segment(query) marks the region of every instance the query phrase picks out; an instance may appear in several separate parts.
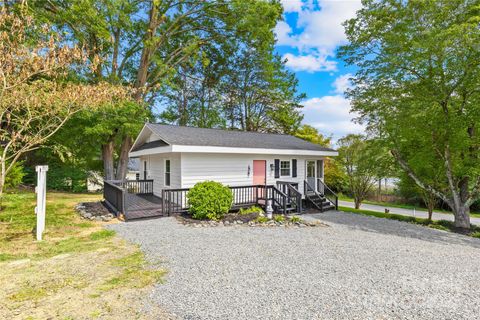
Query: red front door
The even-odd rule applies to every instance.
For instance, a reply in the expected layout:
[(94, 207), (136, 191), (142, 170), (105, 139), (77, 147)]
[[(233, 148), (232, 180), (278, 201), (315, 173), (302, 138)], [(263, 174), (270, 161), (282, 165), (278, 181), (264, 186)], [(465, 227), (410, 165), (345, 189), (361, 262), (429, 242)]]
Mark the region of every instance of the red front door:
[(256, 185), (265, 185), (266, 183), (266, 160), (254, 160), (253, 163), (253, 184)]
[[(256, 185), (265, 185), (266, 183), (266, 160), (254, 160), (253, 163), (253, 184)], [(264, 189), (259, 188), (258, 191), (257, 198), (263, 198), (264, 193)]]

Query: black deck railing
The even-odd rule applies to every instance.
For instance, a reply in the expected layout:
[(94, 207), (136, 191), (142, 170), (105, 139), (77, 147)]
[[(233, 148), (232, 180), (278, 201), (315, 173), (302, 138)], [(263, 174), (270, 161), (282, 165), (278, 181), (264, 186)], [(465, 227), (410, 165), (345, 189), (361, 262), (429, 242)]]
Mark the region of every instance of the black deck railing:
[(323, 196), (327, 199), (334, 205), (336, 210), (338, 210), (338, 195), (329, 188), (321, 179), (317, 179), (317, 185), (318, 189), (323, 191)]
[(303, 212), (302, 211), (302, 194), (299, 190), (298, 186), (299, 184), (294, 182), (284, 181), (277, 181), (276, 184), (277, 184), (277, 188), (286, 194), (287, 200), (287, 204), (289, 204), (295, 208), (297, 213)]
[[(234, 209), (259, 204), (260, 200), (264, 200), (264, 206), (267, 200), (272, 200), (274, 208), (283, 213), (286, 213), (290, 197), (279, 189), (272, 185), (250, 185), (248, 186), (233, 186), (229, 187), (233, 194), (233, 199), (232, 208)], [(164, 212), (168, 215), (175, 213), (181, 213), (189, 210), (187, 195), (189, 188), (181, 188), (179, 189), (166, 189), (162, 190), (162, 195)], [(295, 208), (301, 209), (301, 197), (300, 200), (300, 204), (297, 208), (298, 195), (295, 193)]]
[(117, 181), (118, 185), (124, 188), (128, 193), (137, 194), (153, 194), (153, 181), (152, 179), (149, 179), (145, 180), (129, 180)]
[(153, 180), (104, 180), (104, 199), (107, 204), (117, 215), (122, 214), (126, 217), (128, 209), (131, 209), (128, 202), (128, 194), (145, 195), (153, 195)]
[[(232, 208), (236, 209), (257, 204), (266, 205), (268, 200), (272, 201), (272, 205), (275, 211), (286, 214), (288, 210), (294, 213), (298, 213), (302, 212), (302, 194), (298, 189), (298, 183), (279, 181), (276, 186), (272, 185), (259, 185), (237, 186), (229, 187), (233, 195), (233, 199)], [(131, 194), (154, 197), (153, 188), (153, 180), (127, 180), (123, 181), (113, 180), (108, 181), (104, 181), (104, 198), (109, 207), (114, 210), (117, 214), (124, 214), (126, 217), (129, 209), (129, 199), (133, 199)], [(174, 188), (172, 189), (163, 189), (161, 196), (160, 203), (156, 204), (161, 210), (164, 215), (186, 212), (189, 208), (187, 194), (190, 188)], [(325, 195), (338, 209), (338, 198), (322, 181), (322, 188), (326, 191)], [(307, 185), (305, 191), (309, 190)], [(286, 208), (293, 208), (294, 210), (288, 209)]]
[(105, 180), (104, 183), (104, 198), (106, 203), (117, 215), (125, 212), (126, 204), (126, 199), (125, 195), (126, 191), (122, 187), (118, 185), (113, 181), (109, 181)]

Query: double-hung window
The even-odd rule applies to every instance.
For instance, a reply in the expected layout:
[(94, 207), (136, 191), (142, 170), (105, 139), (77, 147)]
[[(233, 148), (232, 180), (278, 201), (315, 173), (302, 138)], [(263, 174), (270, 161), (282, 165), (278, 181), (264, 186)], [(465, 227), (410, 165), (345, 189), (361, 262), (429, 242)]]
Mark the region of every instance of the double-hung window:
[(166, 159), (165, 162), (165, 186), (170, 186), (171, 180), (171, 163), (169, 159)]
[(280, 176), (290, 176), (290, 161), (280, 161)]

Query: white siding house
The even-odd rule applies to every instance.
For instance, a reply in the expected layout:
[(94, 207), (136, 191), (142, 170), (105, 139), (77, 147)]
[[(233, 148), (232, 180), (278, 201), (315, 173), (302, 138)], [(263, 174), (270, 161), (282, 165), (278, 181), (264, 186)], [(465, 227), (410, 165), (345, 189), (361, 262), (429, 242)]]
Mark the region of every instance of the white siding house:
[(137, 138), (130, 152), (130, 157), (140, 158), (140, 179), (153, 179), (153, 193), (160, 197), (163, 189), (191, 188), (198, 182), (208, 180), (217, 181), (229, 186), (244, 186), (258, 184), (275, 185), (279, 181), (286, 181), (297, 184), (298, 191), (304, 194), (304, 180), (308, 181), (313, 188), (320, 190), (324, 170), (323, 165), (325, 157), (338, 155), (336, 151), (287, 135), (258, 133), (185, 127), (147, 123)]

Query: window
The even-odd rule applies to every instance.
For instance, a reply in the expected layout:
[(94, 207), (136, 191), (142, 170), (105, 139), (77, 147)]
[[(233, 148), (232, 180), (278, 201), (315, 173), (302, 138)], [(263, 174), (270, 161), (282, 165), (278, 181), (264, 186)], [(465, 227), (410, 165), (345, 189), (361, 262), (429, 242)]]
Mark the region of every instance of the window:
[(170, 181), (171, 171), (170, 160), (166, 159), (168, 160), (165, 160), (165, 186), (170, 186)]
[(280, 161), (280, 175), (283, 176), (290, 176), (290, 161)]

